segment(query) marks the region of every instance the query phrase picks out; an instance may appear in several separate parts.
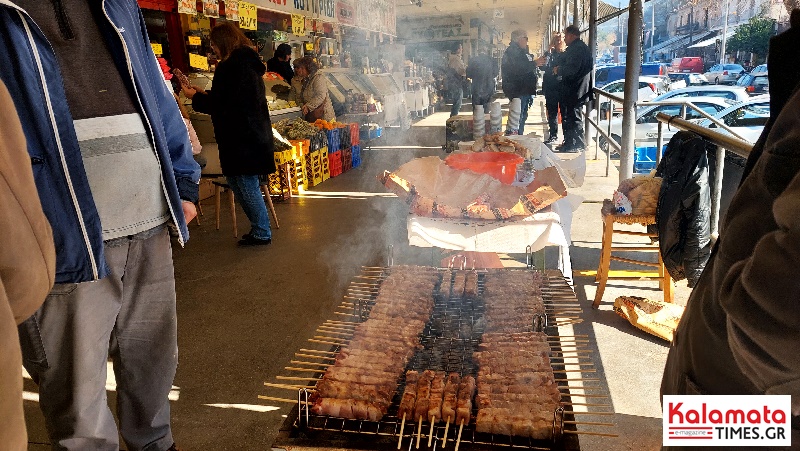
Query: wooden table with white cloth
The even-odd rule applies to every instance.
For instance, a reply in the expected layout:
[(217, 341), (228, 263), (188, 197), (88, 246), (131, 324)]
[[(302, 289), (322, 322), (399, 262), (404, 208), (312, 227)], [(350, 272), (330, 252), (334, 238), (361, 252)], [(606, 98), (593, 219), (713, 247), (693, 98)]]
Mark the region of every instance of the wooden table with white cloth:
[[(551, 205), (549, 210), (544, 210), (525, 217), (516, 216), (509, 219), (497, 220), (428, 217), (411, 214), (407, 220), (408, 239), (410, 245), (421, 247), (435, 247), (452, 250), (477, 252), (516, 253), (537, 252), (548, 246), (557, 246), (559, 250), (558, 267), (571, 283), (572, 270), (569, 249), (571, 242), (571, 226), (573, 211), (584, 201), (580, 196), (569, 194)], [(582, 185), (586, 167), (585, 159), (582, 154), (573, 160), (562, 160), (538, 139), (523, 136), (516, 139), (535, 145), (541, 151), (535, 152), (531, 161), (533, 169), (538, 170), (553, 166), (557, 169), (567, 188), (573, 188)], [(533, 181), (533, 172), (521, 173), (517, 181), (511, 186), (526, 186)]]

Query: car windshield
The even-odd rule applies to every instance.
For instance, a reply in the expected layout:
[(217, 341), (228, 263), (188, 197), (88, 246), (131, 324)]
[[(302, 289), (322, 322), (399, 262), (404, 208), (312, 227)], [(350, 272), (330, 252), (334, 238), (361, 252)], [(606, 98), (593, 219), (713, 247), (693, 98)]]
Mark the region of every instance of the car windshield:
[(743, 70), (743, 68), (741, 65), (735, 64), (731, 64), (727, 65), (724, 65), (724, 69), (727, 70)]
[(764, 126), (768, 120), (770, 111), (769, 103), (760, 103), (756, 104), (745, 105), (735, 109), (724, 116), (720, 119), (728, 126), (731, 127)]
[(747, 74), (743, 76), (736, 82), (736, 85), (741, 86), (748, 86), (753, 78), (753, 76), (748, 74)]

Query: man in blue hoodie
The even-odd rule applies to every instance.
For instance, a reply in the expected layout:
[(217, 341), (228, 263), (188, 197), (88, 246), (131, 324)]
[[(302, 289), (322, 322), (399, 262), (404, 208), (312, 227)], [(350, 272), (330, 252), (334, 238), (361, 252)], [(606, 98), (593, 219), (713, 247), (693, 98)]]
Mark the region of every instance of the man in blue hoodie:
[[(8, 86), (22, 123), (39, 197), (52, 228), (56, 251), (56, 283), (41, 308), (19, 327), (24, 365), (39, 387), (40, 403), (53, 448), (71, 450), (120, 450), (119, 434), (129, 450), (166, 450), (173, 447), (168, 396), (177, 366), (176, 298), (169, 229), (175, 230), (181, 245), (188, 239), (187, 221), (194, 218), (200, 168), (193, 160), (187, 130), (151, 50), (142, 17), (135, 0), (65, 0), (44, 2), (39, 0), (0, 0), (0, 79)], [(118, 428), (106, 402), (106, 362), (112, 358), (117, 385)]]

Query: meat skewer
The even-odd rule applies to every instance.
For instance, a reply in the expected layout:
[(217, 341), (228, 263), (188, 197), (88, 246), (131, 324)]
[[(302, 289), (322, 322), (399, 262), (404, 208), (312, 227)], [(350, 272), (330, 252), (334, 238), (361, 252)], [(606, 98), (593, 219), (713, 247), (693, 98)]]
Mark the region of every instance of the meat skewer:
[(455, 448), (455, 451), (458, 451), (463, 430), (464, 424), (469, 422), (472, 408), (472, 398), (474, 395), (476, 384), (475, 379), (471, 376), (465, 376), (461, 381), (458, 392), (456, 414), (456, 420), (459, 424), (459, 430)]
[(457, 401), (458, 387), (462, 378), (456, 373), (449, 373), (443, 394), (442, 417), (446, 419), (446, 423), (445, 430), (442, 442), (442, 449), (446, 446), (448, 431), (450, 422), (455, 420), (455, 412)]
[(429, 399), (432, 381), (435, 375), (433, 371), (429, 370), (425, 370), (420, 378), (419, 377), (417, 392), (415, 409), (414, 410), (414, 418), (418, 423), (416, 445), (417, 450), (421, 439), (421, 432), (423, 419), (427, 417), (428, 408), (430, 404), (430, 399)]
[(431, 383), (431, 387), (429, 399), (428, 420), (431, 425), (429, 434), (428, 447), (432, 444), (434, 428), (437, 418), (441, 420), (442, 416), (443, 393), (445, 386), (445, 380), (446, 374), (443, 372), (436, 372), (434, 378)]
[(401, 447), (405, 422), (407, 417), (413, 417), (413, 414), (416, 397), (417, 387), (419, 376), (417, 371), (409, 370), (406, 374), (406, 385), (404, 393), (401, 400), (398, 412), (398, 416), (402, 416), (401, 426), (399, 436), (398, 445), (397, 449), (401, 449)]

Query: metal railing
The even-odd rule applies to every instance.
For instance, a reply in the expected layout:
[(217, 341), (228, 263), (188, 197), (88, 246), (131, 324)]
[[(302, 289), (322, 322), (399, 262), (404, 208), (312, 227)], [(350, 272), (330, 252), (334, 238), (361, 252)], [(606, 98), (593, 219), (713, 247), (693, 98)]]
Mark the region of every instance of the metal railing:
[[(664, 123), (681, 130), (689, 131), (698, 135), (703, 139), (717, 146), (716, 151), (716, 169), (714, 175), (712, 195), (711, 226), (711, 236), (715, 241), (719, 234), (720, 209), (723, 183), (723, 177), (726, 149), (743, 158), (748, 158), (753, 146), (748, 142), (699, 125), (681, 118), (670, 116), (664, 113), (658, 113), (655, 118), (659, 121), (658, 128), (658, 143), (663, 142), (662, 131)], [(662, 147), (659, 145), (656, 153), (660, 156)]]
[[(584, 112), (585, 122), (585, 137), (588, 144), (590, 137), (590, 126), (596, 130), (595, 159), (598, 159), (600, 141), (602, 137), (608, 145), (608, 157), (606, 161), (606, 176), (610, 175), (611, 157), (611, 147), (618, 152), (622, 151), (621, 145), (612, 137), (611, 128), (611, 120), (613, 116), (614, 102), (622, 104), (625, 99), (598, 88), (594, 88), (595, 98), (594, 106), (595, 120), (591, 118), (588, 110)], [(686, 117), (687, 111), (691, 110), (699, 114), (702, 118), (707, 119), (720, 128), (743, 141), (742, 136), (737, 133), (725, 124), (704, 111), (692, 103), (689, 97), (659, 101), (644, 101), (635, 103), (635, 109), (646, 106), (669, 105), (681, 105), (681, 119)], [(605, 125), (606, 131), (600, 125), (601, 106), (604, 98), (608, 99), (609, 106), (607, 123)], [(658, 123), (657, 153), (657, 165), (660, 161), (663, 147), (662, 128), (662, 122)], [(643, 140), (647, 143), (652, 140)], [(705, 127), (698, 127), (707, 130)]]

